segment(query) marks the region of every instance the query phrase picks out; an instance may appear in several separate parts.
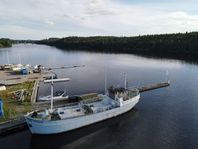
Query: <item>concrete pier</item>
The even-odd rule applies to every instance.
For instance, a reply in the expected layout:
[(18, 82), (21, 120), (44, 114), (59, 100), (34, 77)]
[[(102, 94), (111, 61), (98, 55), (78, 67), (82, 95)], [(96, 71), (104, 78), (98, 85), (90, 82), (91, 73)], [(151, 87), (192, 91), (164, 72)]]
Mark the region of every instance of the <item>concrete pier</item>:
[(26, 75), (15, 74), (11, 72), (13, 71), (9, 71), (5, 70), (4, 71), (0, 71), (0, 84), (9, 85), (14, 85), (22, 83), (26, 81), (30, 81), (40, 79), (40, 80), (43, 79), (43, 75), (39, 73), (35, 73)]
[(37, 96), (39, 85), (39, 80), (38, 79), (36, 80), (35, 81), (32, 93), (31, 98), (31, 104), (34, 104), (36, 102)]
[(0, 123), (0, 137), (16, 132), (24, 130), (28, 128), (26, 123), (24, 117), (19, 117), (15, 119), (14, 119), (4, 122)]

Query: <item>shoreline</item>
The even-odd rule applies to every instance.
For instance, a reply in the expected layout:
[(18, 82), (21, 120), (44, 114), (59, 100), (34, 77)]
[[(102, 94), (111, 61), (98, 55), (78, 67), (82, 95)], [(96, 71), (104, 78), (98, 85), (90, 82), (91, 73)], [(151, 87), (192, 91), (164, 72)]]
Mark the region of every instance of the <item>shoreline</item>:
[(198, 36), (198, 32), (193, 32), (189, 33), (168, 34), (156, 35), (150, 35), (131, 37), (98, 36), (86, 37), (75, 37), (55, 38), (51, 38), (43, 40), (36, 41), (33, 43), (51, 46), (55, 47), (62, 50), (71, 51), (83, 51), (99, 53), (104, 53), (127, 54), (133, 54), (142, 56), (146, 57), (170, 59), (181, 60), (192, 63), (198, 63), (197, 56), (198, 58), (198, 42), (197, 44)]

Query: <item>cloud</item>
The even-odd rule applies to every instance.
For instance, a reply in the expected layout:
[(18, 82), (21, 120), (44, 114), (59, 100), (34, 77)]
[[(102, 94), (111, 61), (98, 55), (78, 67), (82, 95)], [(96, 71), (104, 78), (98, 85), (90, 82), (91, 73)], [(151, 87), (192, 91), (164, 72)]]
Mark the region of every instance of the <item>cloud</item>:
[[(74, 36), (72, 35), (80, 36), (103, 35), (128, 36), (132, 36), (146, 34), (156, 34), (163, 33), (182, 32), (198, 30), (198, 10), (194, 7), (198, 2), (192, 1), (189, 3), (182, 1), (174, 0), (174, 3), (165, 1), (159, 2), (153, 1), (153, 3), (144, 2), (132, 3), (127, 0), (123, 1), (119, 0), (46, 0), (19, 0), (15, 2), (12, 0), (0, 0), (0, 35), (5, 37), (41, 39), (52, 36), (56, 36), (60, 37), (65, 36)], [(41, 32), (43, 34), (35, 34)]]
[(105, 0), (89, 0), (87, 3), (87, 7), (84, 9), (86, 9), (84, 13), (89, 15), (90, 16), (98, 16), (96, 15), (100, 16), (101, 14), (101, 16), (106, 15), (112, 15), (115, 13), (107, 6), (109, 2), (108, 0), (104, 1)]
[(48, 19), (45, 19), (45, 23), (50, 25), (54, 25), (54, 22)]

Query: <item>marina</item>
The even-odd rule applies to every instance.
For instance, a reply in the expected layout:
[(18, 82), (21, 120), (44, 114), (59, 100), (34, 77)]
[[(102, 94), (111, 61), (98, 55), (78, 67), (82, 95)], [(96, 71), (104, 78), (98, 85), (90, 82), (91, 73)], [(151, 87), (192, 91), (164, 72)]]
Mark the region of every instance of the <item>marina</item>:
[(0, 135), (0, 149), (106, 149), (197, 149), (198, 143), (198, 90), (197, 86), (198, 80), (198, 17), (197, 0), (185, 1), (173, 0), (161, 1), (151, 0), (147, 1), (113, 0), (62, 0), (58, 1), (50, 0), (24, 0), (20, 1), (0, 0)]
[[(32, 89), (31, 98), (30, 102), (31, 104), (29, 111), (35, 110), (39, 112), (32, 112), (26, 115), (25, 118), (21, 115), (4, 122), (0, 124), (0, 134), (2, 135), (11, 133), (16, 131), (25, 129), (28, 125), (32, 133), (41, 134), (51, 134), (58, 133), (66, 131), (70, 131), (85, 126), (117, 116), (126, 112), (132, 109), (136, 105), (139, 100), (139, 93), (160, 88), (167, 87), (170, 85), (170, 81), (148, 85), (147, 86), (132, 88), (126, 86), (128, 85), (127, 78), (127, 72), (125, 75), (124, 88), (113, 89), (116, 90), (111, 96), (111, 92), (107, 93), (107, 88), (106, 72), (105, 75), (105, 95), (91, 93), (83, 95), (73, 96), (69, 97), (66, 91), (56, 91), (54, 94), (53, 83), (57, 82), (70, 81), (69, 78), (58, 79), (57, 74), (53, 72), (53, 70), (74, 68), (81, 67), (85, 67), (85, 65), (66, 66), (45, 68), (43, 65), (36, 65), (33, 67), (29, 65), (11, 65), (10, 63), (9, 68), (7, 65), (1, 66), (2, 70), (1, 75), (1, 84), (5, 86), (9, 86), (24, 83), (28, 81), (35, 81)], [(40, 128), (36, 128), (36, 121), (40, 121), (44, 121), (41, 123), (49, 123), (46, 120), (49, 119), (49, 121), (54, 114), (58, 117), (54, 119), (62, 121), (62, 126), (58, 126), (63, 129), (57, 130), (58, 127), (54, 128), (48, 128), (44, 125), (42, 129)], [(46, 96), (38, 96), (38, 91), (40, 82), (51, 83), (51, 94)], [(83, 124), (82, 122), (87, 113), (89, 114), (93, 113), (93, 117), (95, 115), (99, 118), (91, 118), (88, 122), (88, 118)], [(67, 123), (69, 117), (75, 121), (73, 122), (68, 122), (72, 124), (71, 125), (64, 128), (64, 123)], [(23, 66), (27, 66), (32, 69), (31, 74), (30, 71), (23, 73)], [(137, 90), (137, 93), (134, 94), (131, 100), (127, 97), (130, 91), (132, 93)], [(23, 101), (24, 95), (23, 90), (21, 90), (20, 100)], [(75, 117), (81, 119), (81, 125), (75, 125), (79, 123), (75, 119)], [(106, 109), (102, 113), (98, 112), (102, 108)], [(57, 123), (56, 121), (52, 120), (50, 123)], [(72, 112), (66, 112), (71, 109)], [(37, 120), (33, 123), (35, 117)], [(136, 101), (132, 101), (134, 97)], [(127, 106), (121, 107), (126, 104)], [(38, 122), (40, 126), (41, 122)], [(85, 104), (88, 100), (89, 102)], [(72, 117), (72, 113), (74, 114)], [(40, 120), (37, 118), (41, 118)], [(39, 117), (36, 116), (39, 115)]]
[[(0, 140), (2, 148), (18, 148), (12, 144), (18, 143), (22, 149), (39, 147), (54, 148), (90, 148), (97, 147), (99, 143), (103, 143), (107, 148), (118, 147), (115, 142), (121, 142), (122, 145), (137, 148), (141, 148), (142, 144), (153, 147), (159, 146), (165, 148), (168, 142), (169, 146), (176, 145), (178, 146), (183, 145), (197, 145), (191, 141), (196, 137), (196, 110), (197, 100), (195, 84), (197, 81), (196, 72), (196, 65), (182, 63), (178, 61), (149, 59), (132, 55), (118, 54), (106, 54), (79, 52), (75, 53), (67, 52), (63, 53), (63, 51), (50, 47), (37, 45), (15, 45), (9, 55), (14, 59), (12, 55), (15, 51), (35, 56), (36, 61), (32, 60), (32, 65), (41, 64), (47, 68), (68, 65), (72, 65), (76, 63), (86, 65), (85, 68), (56, 70), (55, 72), (59, 78), (67, 77), (72, 79), (66, 83), (56, 83), (54, 86), (54, 92), (62, 90), (67, 92), (68, 95), (79, 95), (84, 99), (97, 97), (98, 94), (105, 94), (104, 87), (105, 66), (108, 66), (107, 71), (108, 80), (107, 81), (107, 87), (112, 85), (118, 87), (125, 86), (123, 78), (123, 72), (127, 72), (128, 76), (127, 86), (141, 89), (150, 86), (153, 88), (162, 82), (161, 86), (172, 83), (171, 85), (164, 88), (154, 89), (140, 92), (141, 97), (138, 103), (132, 110), (127, 113), (105, 121), (96, 123), (73, 131), (50, 136), (42, 136), (32, 135), (26, 124), (22, 129), (16, 125), (15, 129), (11, 127), (4, 131)], [(50, 84), (46, 84), (42, 81), (39, 81), (39, 86), (37, 92), (37, 97), (50, 95)], [(50, 101), (40, 102), (35, 101), (32, 105), (33, 111), (37, 109), (44, 110), (51, 107)], [(67, 100), (54, 100), (54, 109), (64, 105), (73, 103), (67, 103)], [(61, 59), (63, 61), (56, 61), (55, 66), (49, 65), (51, 60)], [(42, 57), (38, 57), (33, 53), (42, 52), (43, 48), (44, 52)], [(21, 55), (22, 62), (27, 63), (31, 63)], [(0, 57), (1, 65), (6, 61), (5, 57)], [(173, 135), (178, 140), (182, 140), (182, 142), (176, 142), (172, 140)], [(169, 78), (166, 77), (166, 70), (169, 70)], [(18, 78), (22, 75), (17, 75), (12, 78)], [(191, 79), (184, 78), (187, 74)], [(17, 104), (18, 108), (22, 105)], [(8, 122), (5, 126), (9, 127)], [(49, 143), (50, 139), (53, 143)], [(108, 144), (113, 144), (109, 147)], [(11, 121), (13, 125), (15, 122)], [(34, 84), (30, 87), (33, 88)], [(6, 55), (6, 53), (0, 53)], [(88, 132), (92, 129), (92, 132)], [(188, 136), (187, 138), (182, 136)], [(22, 139), (24, 141), (18, 141)], [(66, 139), (68, 141), (62, 141)], [(137, 140), (141, 140), (139, 143)], [(71, 137), (76, 139), (71, 139)]]

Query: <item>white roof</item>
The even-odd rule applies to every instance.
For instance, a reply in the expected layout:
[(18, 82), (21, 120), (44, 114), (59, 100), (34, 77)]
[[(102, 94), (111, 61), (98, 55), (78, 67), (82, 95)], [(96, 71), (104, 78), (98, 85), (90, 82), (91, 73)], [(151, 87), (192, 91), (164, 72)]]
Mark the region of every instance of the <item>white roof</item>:
[(0, 91), (2, 91), (6, 90), (6, 87), (4, 86), (0, 86)]

